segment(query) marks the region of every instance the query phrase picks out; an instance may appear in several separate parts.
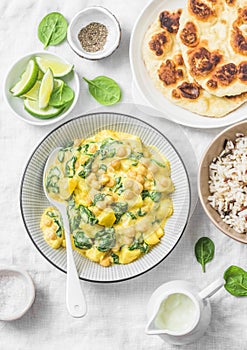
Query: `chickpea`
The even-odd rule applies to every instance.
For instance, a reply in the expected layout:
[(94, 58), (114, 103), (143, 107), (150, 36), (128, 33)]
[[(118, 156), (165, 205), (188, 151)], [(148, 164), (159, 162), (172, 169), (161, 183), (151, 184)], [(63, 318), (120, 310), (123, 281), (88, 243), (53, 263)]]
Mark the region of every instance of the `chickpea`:
[(155, 164), (151, 164), (150, 166), (149, 164), (149, 169), (153, 174), (157, 173), (157, 172), (159, 169), (157, 165)]
[(169, 179), (165, 177), (160, 180), (160, 184), (164, 187), (168, 187), (169, 185)]
[(134, 198), (135, 195), (133, 191), (129, 190), (127, 190), (124, 192), (124, 196), (126, 200), (130, 200)]
[(97, 178), (95, 174), (93, 173), (92, 173), (87, 177), (87, 181), (89, 184), (92, 183), (92, 182), (97, 180)]
[(98, 164), (94, 163), (92, 165), (92, 172), (96, 173), (97, 172), (99, 168)]
[(149, 172), (146, 176), (147, 180), (153, 180), (153, 175), (150, 173)]
[(110, 178), (107, 174), (103, 174), (100, 178), (100, 182), (102, 185), (106, 185), (110, 180)]
[(125, 157), (127, 153), (126, 149), (123, 147), (119, 147), (116, 154), (118, 157)]
[(141, 160), (142, 165), (146, 165), (144, 166), (148, 167), (150, 163), (150, 160), (146, 158), (142, 159)]
[(136, 194), (140, 194), (143, 190), (143, 186), (140, 184), (141, 183), (135, 182), (133, 186), (133, 192), (138, 193)]
[(136, 170), (138, 174), (142, 175), (146, 175), (147, 173), (147, 168), (143, 165), (140, 164), (140, 166), (139, 164)]
[(144, 184), (144, 189), (147, 190), (151, 190), (152, 186), (150, 182), (146, 181)]
[(145, 181), (143, 176), (139, 175), (138, 174), (136, 178), (137, 182), (138, 182), (143, 185)]
[(45, 230), (45, 237), (49, 240), (55, 240), (56, 238), (56, 228), (54, 226), (50, 227), (51, 228)]
[(115, 179), (114, 178), (110, 178), (110, 181), (105, 185), (108, 187), (113, 187), (115, 184)]
[(133, 238), (135, 236), (136, 232), (134, 227), (132, 226), (131, 226), (125, 229), (125, 235), (129, 238)]
[(106, 205), (110, 205), (113, 201), (112, 197), (108, 196), (107, 196), (104, 201), (106, 204)]
[(93, 180), (91, 183), (91, 185), (94, 189), (99, 190), (100, 189), (100, 185), (98, 181)]
[(105, 209), (107, 204), (106, 203), (105, 201), (98, 201), (96, 205), (99, 209), (104, 210)]
[(136, 178), (137, 174), (137, 172), (133, 170), (129, 170), (131, 171), (127, 171), (129, 172), (127, 173), (129, 177), (134, 178)]
[(89, 148), (88, 149), (88, 153), (95, 153), (97, 149), (97, 145), (95, 144), (90, 144)]
[(75, 141), (74, 139), (74, 145), (75, 147), (79, 147), (81, 143), (81, 140), (80, 139), (76, 139)]
[(48, 227), (50, 227), (52, 224), (52, 219), (47, 217), (45, 218), (44, 219), (44, 225)]
[(113, 169), (118, 170), (120, 169), (121, 165), (121, 161), (119, 160), (115, 160), (111, 162), (110, 165)]
[(124, 237), (123, 238), (123, 244), (130, 245), (132, 244), (133, 240), (134, 239), (126, 236)]
[(126, 189), (131, 188), (133, 187), (134, 181), (129, 179), (127, 179), (124, 183), (124, 185)]
[(137, 222), (136, 226), (136, 230), (140, 232), (146, 232), (146, 231), (148, 228), (147, 222), (144, 220), (140, 220), (142, 221)]
[(115, 193), (112, 194), (112, 199), (113, 201), (117, 201), (118, 199), (118, 195)]

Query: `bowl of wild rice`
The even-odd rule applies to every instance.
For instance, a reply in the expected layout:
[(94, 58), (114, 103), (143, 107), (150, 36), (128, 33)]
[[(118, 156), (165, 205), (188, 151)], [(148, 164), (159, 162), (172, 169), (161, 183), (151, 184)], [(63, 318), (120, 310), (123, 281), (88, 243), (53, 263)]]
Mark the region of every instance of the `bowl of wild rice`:
[(247, 243), (247, 120), (230, 127), (221, 132), (212, 142), (206, 151), (202, 159), (199, 170), (198, 181), (198, 190), (200, 199), (203, 207), (207, 215), (217, 228), (227, 235), (234, 239), (243, 243)]

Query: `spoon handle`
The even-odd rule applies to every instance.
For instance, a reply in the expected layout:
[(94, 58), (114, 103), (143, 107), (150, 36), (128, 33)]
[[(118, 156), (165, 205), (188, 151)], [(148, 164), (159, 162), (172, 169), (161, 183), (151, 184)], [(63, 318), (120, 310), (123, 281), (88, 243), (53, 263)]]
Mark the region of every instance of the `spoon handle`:
[(80, 282), (74, 260), (71, 242), (70, 234), (70, 230), (68, 218), (66, 210), (66, 207), (62, 208), (59, 208), (62, 216), (64, 227), (66, 243), (67, 261), (67, 271), (66, 294), (66, 300), (67, 308), (71, 316), (78, 318), (82, 317), (87, 313), (87, 308), (85, 298), (83, 292), (81, 288)]

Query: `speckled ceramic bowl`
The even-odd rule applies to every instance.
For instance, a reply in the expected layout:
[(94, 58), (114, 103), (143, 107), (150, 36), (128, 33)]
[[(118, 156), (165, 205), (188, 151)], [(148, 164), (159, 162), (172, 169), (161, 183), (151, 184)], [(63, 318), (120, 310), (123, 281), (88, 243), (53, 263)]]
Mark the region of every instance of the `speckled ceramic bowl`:
[[(75, 53), (81, 57), (86, 59), (93, 60), (97, 60), (102, 59), (112, 54), (118, 47), (120, 43), (121, 39), (121, 28), (119, 23), (115, 16), (108, 10), (100, 6), (92, 6), (94, 7), (89, 7), (77, 13), (72, 20), (69, 25), (67, 35), (67, 39), (70, 46)], [(92, 22), (97, 22), (105, 25), (108, 31), (106, 42), (103, 49), (96, 52), (88, 52), (83, 49), (79, 40), (78, 35), (81, 29), (86, 26)]]

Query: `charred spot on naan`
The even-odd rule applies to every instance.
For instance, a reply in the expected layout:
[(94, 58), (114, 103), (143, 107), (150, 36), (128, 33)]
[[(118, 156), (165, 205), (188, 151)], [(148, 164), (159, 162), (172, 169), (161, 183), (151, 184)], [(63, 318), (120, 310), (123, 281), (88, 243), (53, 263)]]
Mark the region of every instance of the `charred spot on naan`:
[(221, 61), (222, 55), (217, 51), (212, 52), (212, 53), (205, 48), (204, 47), (200, 47), (199, 49), (188, 51), (189, 57), (189, 62), (191, 74), (194, 76), (205, 76), (209, 75), (209, 73), (213, 71), (220, 61)]
[(218, 82), (218, 85), (225, 86), (227, 86), (231, 84), (237, 77), (238, 70), (236, 65), (233, 63), (228, 63), (218, 68), (214, 74), (213, 75), (213, 79)]
[(208, 88), (212, 89), (216, 89), (218, 86), (218, 85), (217, 81), (216, 81), (212, 79), (211, 79), (207, 81), (207, 84)]
[(179, 22), (182, 11), (183, 10), (179, 9), (175, 12), (164, 11), (160, 13), (159, 18), (161, 28), (167, 29), (169, 33), (174, 33), (175, 35), (178, 31), (179, 27)]
[(172, 97), (176, 99), (180, 99), (181, 97), (192, 100), (196, 100), (198, 97), (199, 99), (201, 87), (198, 84), (194, 83), (184, 82), (172, 91)]
[(155, 56), (159, 57), (163, 55), (165, 51), (167, 51), (170, 49), (171, 45), (171, 40), (170, 36), (166, 30), (163, 31), (155, 34), (154, 34), (148, 44), (150, 49), (154, 54)]
[(173, 60), (167, 59), (165, 63), (164, 61), (160, 66), (158, 70), (158, 74), (159, 78), (163, 83), (164, 85), (169, 86), (177, 83), (177, 81), (183, 78), (183, 70), (181, 69), (177, 69), (176, 66), (175, 62)]
[(174, 56), (173, 59), (176, 64), (176, 65), (180, 66), (184, 65), (184, 63), (183, 56), (180, 54), (178, 54)]
[(241, 62), (238, 67), (238, 77), (242, 82), (247, 83), (247, 62), (245, 61), (243, 62)]
[(236, 53), (239, 53), (243, 55), (247, 55), (247, 7), (238, 10), (238, 15), (237, 19), (233, 22), (231, 37), (231, 45)]
[(189, 12), (193, 15), (199, 20), (203, 21), (207, 21), (215, 16), (215, 10), (206, 4), (204, 1), (200, 0), (189, 0), (188, 4), (188, 8)]
[(226, 4), (229, 6), (234, 6), (236, 2), (236, 0), (225, 0)]
[(187, 22), (182, 30), (181, 29), (180, 36), (181, 40), (183, 44), (189, 47), (193, 47), (197, 46), (199, 42), (199, 38), (197, 29), (194, 23), (189, 21), (190, 22)]

